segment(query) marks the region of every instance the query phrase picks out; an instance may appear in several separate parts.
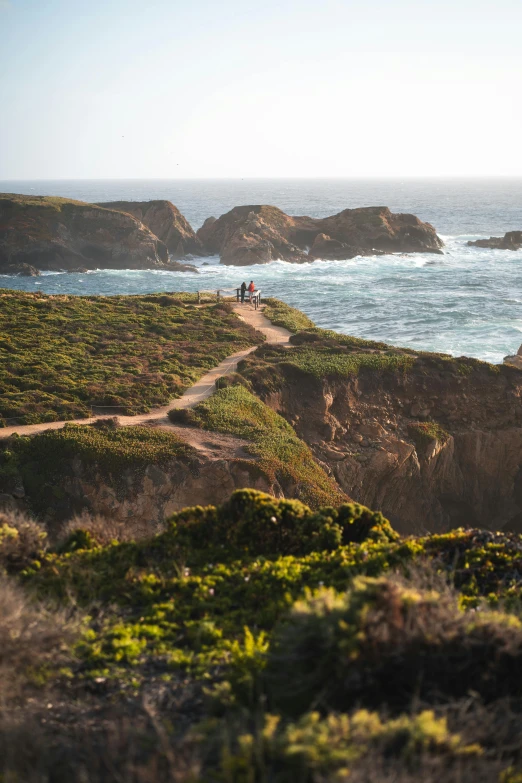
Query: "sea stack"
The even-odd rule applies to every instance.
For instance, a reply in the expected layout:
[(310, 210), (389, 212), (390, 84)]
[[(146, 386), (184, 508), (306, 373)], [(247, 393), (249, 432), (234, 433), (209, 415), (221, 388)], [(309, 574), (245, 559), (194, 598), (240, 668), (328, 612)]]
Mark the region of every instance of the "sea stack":
[(320, 219), (303, 216), (290, 216), (274, 206), (264, 205), (253, 205), (236, 207), (218, 219), (208, 219), (197, 234), (206, 250), (221, 257), (221, 263), (240, 266), (282, 260), (297, 263), (310, 262), (320, 258), (341, 260), (360, 255), (379, 255), (385, 253), (441, 253), (443, 245), (434, 228), (413, 215), (392, 213), (387, 207), (371, 207), (345, 210), (332, 216)]
[(467, 246), (472, 246), (491, 249), (510, 250), (515, 251), (522, 248), (522, 231), (518, 230), (508, 232), (502, 237), (491, 237), (488, 239), (481, 239), (467, 242)]

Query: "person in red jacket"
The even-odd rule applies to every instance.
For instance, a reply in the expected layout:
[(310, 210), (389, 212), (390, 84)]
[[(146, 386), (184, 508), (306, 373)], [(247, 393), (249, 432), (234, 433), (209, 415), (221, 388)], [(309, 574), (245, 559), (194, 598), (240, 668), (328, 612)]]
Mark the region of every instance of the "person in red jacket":
[(255, 290), (255, 286), (253, 281), (250, 281), (250, 283), (248, 287), (249, 297), (249, 301), (251, 302)]

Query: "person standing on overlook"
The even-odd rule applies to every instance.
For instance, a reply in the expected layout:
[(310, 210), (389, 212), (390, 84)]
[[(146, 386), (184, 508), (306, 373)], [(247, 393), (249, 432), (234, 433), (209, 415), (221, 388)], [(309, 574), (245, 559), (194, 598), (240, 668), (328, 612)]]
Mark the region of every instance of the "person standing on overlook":
[(250, 283), (248, 287), (249, 295), (249, 300), (251, 303), (255, 289), (255, 286), (253, 281), (250, 281)]
[(244, 304), (245, 297), (247, 288), (246, 283), (247, 282), (243, 282), (241, 285), (240, 289), (241, 293), (241, 304)]

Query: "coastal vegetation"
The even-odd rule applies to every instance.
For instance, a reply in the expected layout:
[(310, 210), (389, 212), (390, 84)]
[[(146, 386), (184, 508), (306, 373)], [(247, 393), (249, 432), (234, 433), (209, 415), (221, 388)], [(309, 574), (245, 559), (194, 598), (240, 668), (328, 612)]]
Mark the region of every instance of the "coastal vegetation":
[[(17, 687), (32, 695), (33, 714), (47, 714), (31, 741), (48, 748), (35, 765), (41, 777), (59, 768), (52, 780), (79, 781), (100, 764), (104, 774), (95, 779), (113, 781), (114, 765), (136, 783), (154, 779), (152, 770), (163, 769), (163, 780), (221, 781), (374, 780), (391, 768), (399, 781), (433, 780), (436, 769), (449, 781), (472, 781), (480, 768), (490, 776), (477, 779), (515, 783), (520, 773), (519, 669), (522, 656), (522, 626), (519, 619), (522, 539), (519, 535), (460, 529), (439, 536), (399, 537), (382, 516), (354, 503), (312, 510), (298, 501), (281, 500), (250, 490), (241, 490), (221, 506), (187, 508), (168, 519), (163, 533), (133, 541), (106, 541), (89, 519), (58, 542), (48, 544), (43, 530), (28, 537), (19, 518), (0, 517), (0, 567), (5, 572), (0, 588), (10, 601), (0, 618), (0, 635), (14, 626), (13, 601), (18, 608), (17, 628), (27, 625), (25, 655), (17, 661), (9, 647), (2, 651), (3, 672), (17, 671)], [(4, 779), (17, 779), (25, 756), (2, 755)], [(82, 729), (81, 746), (92, 750), (78, 756), (79, 738), (67, 721), (73, 709), (73, 701), (90, 705), (76, 713)], [(104, 705), (104, 721), (94, 730), (89, 715), (96, 702)], [(15, 715), (7, 704), (3, 717), (13, 735)], [(119, 735), (112, 745), (104, 725), (109, 720)], [(16, 711), (18, 738), (30, 730)], [(120, 720), (133, 714), (134, 731)], [(58, 688), (61, 695), (55, 707), (50, 692)], [(59, 726), (60, 742), (48, 741)], [(39, 623), (30, 622), (39, 606)], [(145, 698), (146, 713), (137, 706)]]
[(235, 316), (226, 304), (209, 303), (198, 307), (196, 294), (93, 297), (51, 296), (3, 290), (0, 296), (0, 427), (9, 424), (30, 424), (91, 416), (91, 408), (114, 408), (115, 413), (130, 414), (144, 413), (179, 396), (206, 371), (234, 352), (262, 341), (263, 337)]
[(259, 459), (259, 466), (273, 481), (277, 481), (284, 489), (286, 496), (297, 497), (315, 508), (325, 504), (337, 504), (346, 498), (334, 482), (315, 461), (308, 446), (297, 437), (292, 427), (239, 381), (239, 383), (219, 389), (208, 399), (192, 409), (172, 410), (169, 415), (172, 422), (179, 422), (215, 431), (236, 435), (250, 442), (249, 450)]
[[(316, 328), (306, 316), (274, 299), (264, 312), (276, 323), (292, 330), (291, 348), (263, 344), (218, 385), (213, 395), (193, 408), (169, 412), (176, 430), (121, 426), (112, 418), (87, 426), (72, 424), (31, 437), (12, 437), (0, 443), (0, 492), (22, 501), (26, 513), (0, 511), (0, 783), (120, 783), (295, 783), (358, 783), (383, 782), (518, 783), (522, 780), (521, 680), (522, 650), (522, 535), (461, 527), (440, 534), (400, 535), (381, 512), (347, 499), (326, 465), (296, 433), (298, 418), (279, 416), (284, 396), (319, 388), (333, 379), (361, 381), (362, 376), (403, 378), (416, 372), (426, 386), (431, 373), (448, 373), (459, 388), (476, 372), (494, 378), (489, 365), (471, 360), (419, 353)], [(233, 316), (227, 303), (207, 302), (200, 308), (192, 295), (92, 298), (46, 297), (5, 293), (6, 312), (28, 312), (28, 323), (57, 344), (43, 357), (77, 356), (77, 383), (81, 389), (80, 355), (59, 346), (84, 346), (84, 364), (110, 384), (133, 354), (123, 336), (135, 325), (140, 358), (158, 373), (177, 362), (178, 389), (198, 378), (208, 363), (262, 339)], [(147, 525), (84, 513), (64, 525), (63, 484), (78, 461), (122, 497), (128, 491), (126, 469), (144, 472), (175, 463), (197, 473), (195, 449), (187, 440), (202, 431), (235, 439), (252, 458), (251, 475), (262, 473), (285, 498), (241, 488), (222, 504), (193, 505)], [(414, 399), (408, 404), (403, 434), (421, 451), (448, 440), (451, 434)], [(21, 358), (36, 346), (15, 330), (12, 335)], [(106, 341), (102, 357), (86, 348)], [(114, 323), (115, 343), (106, 338), (107, 323)], [(36, 377), (42, 366), (26, 362)], [(51, 365), (58, 381), (59, 359)], [(410, 414), (415, 403), (422, 420)]]

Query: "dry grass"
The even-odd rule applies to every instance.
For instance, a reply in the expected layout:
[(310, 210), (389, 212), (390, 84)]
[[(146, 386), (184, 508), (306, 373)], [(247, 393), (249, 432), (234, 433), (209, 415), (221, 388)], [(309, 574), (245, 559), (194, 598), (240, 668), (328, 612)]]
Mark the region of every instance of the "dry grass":
[(145, 521), (133, 518), (121, 522), (108, 517), (85, 511), (75, 516), (62, 527), (57, 542), (58, 546), (63, 545), (75, 534), (79, 531), (89, 534), (95, 544), (105, 546), (115, 541), (119, 543), (145, 539), (162, 532), (167, 528), (165, 522)]
[(0, 702), (4, 702), (20, 693), (27, 684), (44, 682), (49, 668), (56, 669), (67, 656), (67, 645), (73, 640), (77, 625), (63, 612), (32, 601), (19, 585), (7, 577), (0, 577)]
[(39, 558), (46, 547), (47, 532), (44, 526), (19, 512), (6, 512), (0, 511), (0, 571), (17, 572), (22, 570)]

